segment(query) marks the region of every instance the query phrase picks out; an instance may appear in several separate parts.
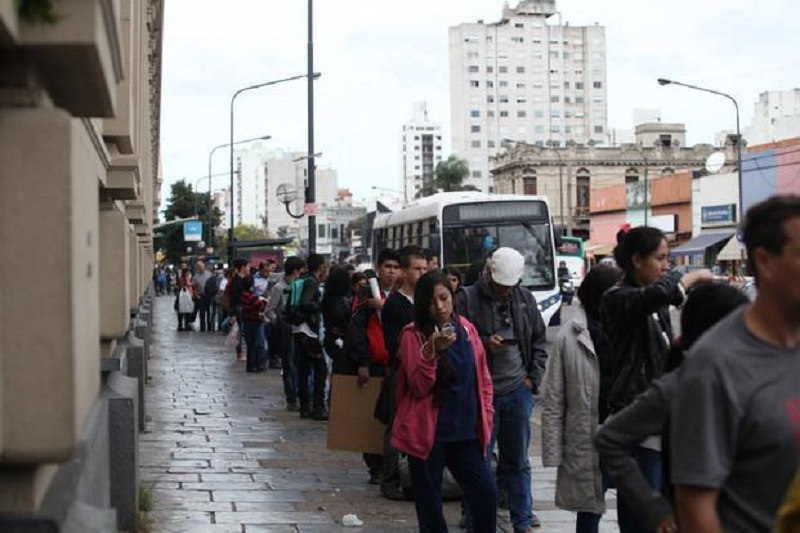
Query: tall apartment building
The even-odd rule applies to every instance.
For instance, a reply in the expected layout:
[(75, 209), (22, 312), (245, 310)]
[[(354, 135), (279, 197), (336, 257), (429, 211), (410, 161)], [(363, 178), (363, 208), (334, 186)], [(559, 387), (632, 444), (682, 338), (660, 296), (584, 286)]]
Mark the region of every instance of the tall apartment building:
[(422, 102), (414, 105), (413, 112), (413, 118), (403, 126), (402, 141), (402, 190), (406, 202), (413, 200), (418, 192), (424, 187), (433, 184), (435, 167), (443, 158), (443, 149), (441, 125), (428, 118), (427, 104)]
[[(290, 152), (274, 149), (268, 149), (264, 143), (254, 143), (247, 147), (234, 151), (234, 192), (236, 225), (250, 225), (270, 230), (276, 234), (282, 233), (299, 235), (300, 223), (288, 214), (284, 205), (277, 197), (277, 189), (279, 185), (286, 183), (293, 185), (298, 192), (298, 200), (290, 205), (290, 211), (296, 215), (303, 212), (305, 186), (308, 166), (306, 154), (298, 152)], [(324, 168), (316, 168), (316, 197), (318, 205), (332, 205), (337, 197), (338, 181), (336, 171)], [(226, 201), (226, 228), (230, 221), (230, 204)]]
[(761, 93), (758, 101), (754, 107), (754, 116), (752, 121), (742, 134), (748, 145), (752, 146), (770, 143), (800, 136), (800, 88), (781, 91), (769, 91)]
[(515, 8), (504, 7), (501, 20), (495, 23), (466, 23), (450, 28), (450, 63), (452, 144), (453, 152), (468, 160), (471, 171), (468, 183), (490, 193), (494, 190), (489, 171), (489, 159), (506, 139), (540, 145), (564, 146), (571, 141), (580, 145), (607, 143), (607, 102), (605, 29), (601, 26), (574, 26), (550, 23), (551, 16), (558, 14), (554, 0), (521, 0)]

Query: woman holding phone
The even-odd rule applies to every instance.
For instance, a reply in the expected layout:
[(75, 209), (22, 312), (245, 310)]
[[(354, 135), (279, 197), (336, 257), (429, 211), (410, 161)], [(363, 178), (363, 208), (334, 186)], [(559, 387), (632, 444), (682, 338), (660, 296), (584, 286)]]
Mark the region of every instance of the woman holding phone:
[(418, 281), (414, 295), (414, 321), (403, 329), (400, 342), (401, 370), (398, 375), (397, 390), (397, 412), (392, 431), (392, 445), (401, 452), (408, 454), (417, 515), (421, 533), (446, 532), (447, 528), (442, 509), (441, 488), (444, 466), (448, 467), (463, 490), (466, 502), (474, 518), (474, 532), (479, 533), (494, 533), (496, 526), (496, 489), (485, 456), (492, 429), (493, 414), (491, 377), (486, 362), (486, 355), (478, 334), (470, 322), (454, 313), (452, 289), (445, 275), (439, 272), (429, 272)]

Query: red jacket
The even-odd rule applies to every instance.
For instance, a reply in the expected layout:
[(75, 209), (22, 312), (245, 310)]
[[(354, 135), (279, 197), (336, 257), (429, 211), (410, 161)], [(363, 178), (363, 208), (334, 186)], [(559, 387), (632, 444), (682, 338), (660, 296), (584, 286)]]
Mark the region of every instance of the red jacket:
[[(438, 417), (438, 407), (433, 404), (432, 390), (436, 376), (436, 360), (426, 361), (422, 356), (422, 347), (424, 340), (413, 324), (409, 324), (402, 330), (400, 344), (400, 354), (401, 370), (398, 374), (397, 387), (397, 409), (392, 431), (391, 444), (399, 451), (424, 460), (428, 458), (434, 443)], [(492, 402), (493, 396), (493, 386), (486, 360), (486, 354), (476, 329), (466, 318), (460, 317), (461, 324), (466, 330), (474, 351), (477, 380), (479, 410), (478, 425), (476, 432), (481, 447), (485, 451), (491, 438), (494, 411)]]

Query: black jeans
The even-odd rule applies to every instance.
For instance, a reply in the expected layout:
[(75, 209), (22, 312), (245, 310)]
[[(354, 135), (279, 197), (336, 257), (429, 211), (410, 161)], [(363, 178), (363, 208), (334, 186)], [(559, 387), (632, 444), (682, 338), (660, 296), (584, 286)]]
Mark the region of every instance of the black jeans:
[(210, 299), (202, 294), (196, 302), (196, 305), (200, 320), (200, 331), (212, 331), (214, 329), (210, 314)]
[[(307, 336), (301, 333), (295, 333), (294, 338), (295, 350), (298, 373), (298, 392), (301, 411), (321, 411), (325, 410), (325, 393), (327, 374), (327, 366), (323, 353), (316, 357), (310, 355), (306, 347)], [(309, 394), (309, 376), (313, 376), (313, 399)]]
[(260, 346), (259, 337), (261, 334), (262, 322), (258, 321), (243, 321), (245, 341), (247, 350), (246, 357), (246, 372), (259, 372), (261, 368), (259, 358)]
[(496, 532), (497, 497), (495, 483), (477, 438), (469, 441), (452, 443), (435, 442), (427, 461), (409, 455), (409, 468), (413, 489), (417, 516), (421, 533), (446, 533), (448, 529), (443, 515), (441, 490), (444, 467), (447, 466), (462, 489), (465, 499), (473, 517), (474, 533), (492, 533)]

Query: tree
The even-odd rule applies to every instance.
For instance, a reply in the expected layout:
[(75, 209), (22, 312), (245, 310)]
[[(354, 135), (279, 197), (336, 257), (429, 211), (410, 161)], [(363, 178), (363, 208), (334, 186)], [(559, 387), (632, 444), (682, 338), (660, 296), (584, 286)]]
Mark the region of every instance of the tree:
[[(209, 217), (210, 193), (194, 193), (192, 186), (183, 179), (171, 185), (171, 195), (167, 202), (167, 206), (164, 210), (164, 217), (167, 222), (182, 219), (197, 217), (204, 225), (204, 239), (208, 238), (210, 221), (212, 231), (220, 224), (223, 214), (214, 206)], [(162, 234), (163, 240), (161, 244), (165, 251), (166, 258), (169, 263), (176, 264), (180, 261), (180, 257), (186, 254), (186, 250), (189, 245), (193, 246), (197, 243), (186, 243), (183, 238), (183, 225), (176, 224), (166, 228)]]
[(444, 192), (465, 191), (474, 191), (479, 189), (471, 185), (464, 185), (463, 182), (469, 174), (469, 169), (467, 161), (459, 158), (452, 153), (445, 161), (440, 161), (436, 166), (434, 180), (431, 185), (423, 187), (416, 195), (417, 198), (429, 196), (434, 194), (440, 190)]
[[(254, 225), (239, 225), (234, 228), (234, 239), (239, 242), (255, 240), (262, 240), (275, 238), (274, 234), (268, 229), (261, 229)], [(221, 237), (217, 246), (218, 250), (227, 250), (228, 244), (228, 236), (227, 233)]]

